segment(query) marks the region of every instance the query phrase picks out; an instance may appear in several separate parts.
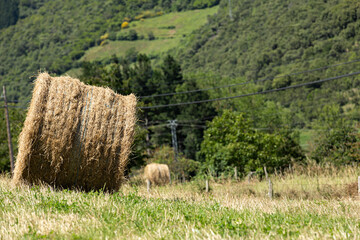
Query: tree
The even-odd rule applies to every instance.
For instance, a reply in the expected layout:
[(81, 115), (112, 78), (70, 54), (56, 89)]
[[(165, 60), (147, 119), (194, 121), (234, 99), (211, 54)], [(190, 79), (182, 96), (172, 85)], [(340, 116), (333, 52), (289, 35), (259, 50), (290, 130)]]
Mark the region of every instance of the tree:
[(314, 149), (311, 153), (311, 157), (320, 163), (328, 162), (337, 165), (348, 164), (355, 161), (359, 161), (357, 154), (354, 154), (356, 146), (359, 141), (356, 129), (352, 126), (350, 121), (345, 118), (341, 111), (340, 107), (337, 105), (328, 105), (323, 107), (320, 115), (319, 113), (319, 119), (315, 123), (314, 129), (317, 129), (318, 135), (315, 141), (315, 145)]
[(136, 63), (131, 72), (130, 83), (129, 81), (131, 91), (137, 95), (138, 96), (142, 96), (149, 95), (153, 92), (150, 91), (148, 86), (153, 74), (153, 68), (152, 70), (150, 59), (144, 54), (138, 54)]
[(16, 0), (0, 0), (0, 29), (7, 27), (16, 23), (18, 19), (19, 15), (19, 9), (18, 4), (20, 3)]
[(204, 134), (204, 140), (201, 145), (201, 149), (199, 153), (199, 157), (204, 163), (204, 171), (209, 170), (214, 173), (218, 174), (236, 166), (240, 173), (244, 174), (249, 171), (257, 171), (262, 173), (263, 166), (266, 166), (269, 172), (274, 171), (275, 168), (282, 169), (288, 166), (292, 159), (297, 160), (303, 159), (303, 155), (300, 147), (297, 142), (290, 138), (279, 133), (265, 133), (252, 129), (252, 122), (246, 119), (244, 115), (226, 110), (221, 116), (215, 117), (208, 127)]
[[(204, 103), (200, 104), (183, 105), (178, 106), (178, 114), (176, 118), (182, 124), (178, 128), (178, 138), (180, 142), (179, 146), (184, 153), (186, 157), (192, 159), (196, 159), (196, 153), (200, 150), (200, 146), (203, 139), (203, 133), (205, 128), (204, 123), (207, 121), (211, 121), (216, 113), (215, 109), (212, 107), (211, 103)], [(180, 94), (173, 97), (175, 102), (189, 102), (201, 100), (209, 99), (209, 95), (205, 92), (195, 92), (197, 93)], [(175, 92), (182, 92), (195, 90), (199, 89), (195, 79), (191, 78), (186, 80), (182, 85), (178, 85)]]

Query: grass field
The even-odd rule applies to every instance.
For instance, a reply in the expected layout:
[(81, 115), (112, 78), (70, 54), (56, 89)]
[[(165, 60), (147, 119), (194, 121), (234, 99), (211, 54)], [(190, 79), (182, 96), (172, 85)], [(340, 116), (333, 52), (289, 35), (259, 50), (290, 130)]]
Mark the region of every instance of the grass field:
[(0, 239), (140, 239), (237, 239), (241, 238), (274, 239), (360, 239), (360, 203), (357, 196), (356, 182), (359, 168), (349, 168), (339, 172), (332, 169), (316, 169), (312, 168), (285, 175), (272, 176), (275, 195), (272, 200), (267, 197), (267, 182), (254, 179), (250, 182), (229, 180), (210, 181), (211, 192), (205, 193), (202, 179), (182, 184), (178, 183), (173, 185), (153, 188), (149, 194), (144, 186), (131, 181), (123, 186), (120, 192), (113, 194), (98, 192), (87, 193), (69, 190), (55, 190), (46, 186), (25, 186), (13, 187), (8, 176), (0, 176)]
[(199, 28), (207, 22), (207, 16), (215, 14), (218, 10), (218, 6), (200, 10), (196, 10), (181, 12), (176, 12), (167, 14), (157, 17), (146, 19), (143, 21), (135, 21), (130, 23), (128, 29), (124, 29), (120, 32), (125, 33), (131, 29), (136, 31), (138, 35), (143, 35), (146, 39), (148, 33), (152, 32), (156, 39), (154, 40), (120, 41), (109, 41), (107, 45), (93, 47), (87, 51), (80, 61), (102, 60), (108, 58), (115, 53), (118, 56), (124, 56), (127, 50), (134, 48), (139, 52), (152, 56), (156, 56), (178, 46), (181, 40), (192, 32)]

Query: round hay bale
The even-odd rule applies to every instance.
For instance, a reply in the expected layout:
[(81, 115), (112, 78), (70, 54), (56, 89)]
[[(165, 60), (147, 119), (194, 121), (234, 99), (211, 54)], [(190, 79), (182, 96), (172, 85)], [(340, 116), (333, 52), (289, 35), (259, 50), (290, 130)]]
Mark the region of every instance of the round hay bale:
[(161, 185), (170, 183), (170, 171), (168, 165), (164, 164), (153, 163), (146, 165), (146, 166), (144, 170), (144, 178), (145, 180), (149, 180), (152, 183), (150, 184)]
[(19, 149), (14, 172), (13, 183), (26, 182), (32, 184), (44, 182), (54, 186), (68, 188), (77, 188), (85, 190), (95, 190), (99, 189), (116, 190), (120, 187), (124, 177), (124, 171), (131, 148), (134, 134), (134, 127), (136, 120), (136, 98), (133, 94), (126, 96), (116, 94), (110, 89), (86, 85), (78, 80), (67, 77), (52, 77), (46, 73), (40, 73), (36, 80), (32, 98), (24, 126), (19, 138)]

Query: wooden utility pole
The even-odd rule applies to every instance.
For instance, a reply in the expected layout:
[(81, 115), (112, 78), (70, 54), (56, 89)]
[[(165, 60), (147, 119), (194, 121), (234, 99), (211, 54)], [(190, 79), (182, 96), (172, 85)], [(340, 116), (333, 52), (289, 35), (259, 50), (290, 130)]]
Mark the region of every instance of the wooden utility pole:
[(172, 142), (174, 151), (174, 162), (178, 162), (178, 146), (177, 141), (176, 128), (178, 124), (177, 125), (177, 120), (169, 120), (169, 125), (171, 129), (172, 138)]
[(9, 117), (7, 101), (6, 96), (6, 89), (4, 85), (3, 87), (3, 93), (4, 101), (5, 115), (7, 127), (8, 144), (9, 150), (10, 159), (11, 169), (11, 174), (13, 174), (14, 168), (14, 159), (13, 155), (12, 140), (10, 128), (10, 121)]

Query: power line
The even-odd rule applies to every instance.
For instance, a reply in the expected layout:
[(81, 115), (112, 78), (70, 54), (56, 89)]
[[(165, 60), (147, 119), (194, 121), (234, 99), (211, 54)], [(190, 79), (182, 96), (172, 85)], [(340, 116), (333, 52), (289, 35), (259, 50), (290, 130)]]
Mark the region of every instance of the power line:
[[(9, 108), (13, 108), (24, 109), (29, 109), (27, 107), (21, 106), (12, 106), (8, 105), (7, 107)], [(0, 106), (0, 108), (4, 108), (6, 106)]]
[(324, 79), (305, 83), (295, 85), (291, 86), (274, 89), (258, 92), (239, 95), (235, 96), (218, 98), (212, 99), (203, 100), (187, 102), (178, 103), (162, 105), (158, 105), (145, 107), (140, 107), (141, 110), (150, 109), (168, 107), (178, 106), (182, 105), (186, 105), (202, 103), (217, 101), (232, 99), (239, 98), (256, 95), (263, 94), (280, 91), (288, 89), (296, 88), (315, 84), (347, 77), (354, 76), (360, 74), (360, 71), (356, 72), (355, 72), (338, 76)]
[(302, 74), (307, 73), (323, 70), (330, 68), (353, 63), (360, 62), (360, 58), (359, 59), (348, 62), (347, 62), (331, 65), (326, 66), (313, 69), (282, 75), (273, 77), (269, 77), (257, 80), (240, 83), (231, 84), (220, 86), (202, 89), (191, 90), (187, 91), (177, 92), (158, 94), (154, 95), (141, 96), (137, 97), (141, 99), (144, 98), (149, 98), (167, 96), (178, 95), (183, 94), (200, 92), (218, 89), (222, 88), (226, 88), (254, 83), (265, 82), (263, 81), (273, 80), (279, 78), (283, 78), (289, 76), (293, 76)]
[[(199, 119), (200, 118), (194, 119), (186, 119), (178, 120), (178, 123), (198, 123), (205, 123), (210, 120), (220, 115), (217, 115), (219, 114), (215, 115), (209, 116)], [(320, 104), (316, 104), (316, 106), (312, 105), (298, 106), (300, 108), (300, 112), (304, 109), (312, 108), (316, 107), (316, 110), (320, 110), (319, 108), (329, 104), (329, 102), (328, 102)], [(157, 120), (155, 121), (151, 121), (148, 126), (158, 126), (162, 125), (166, 126), (167, 125), (162, 123), (167, 122), (167, 120)], [(275, 112), (268, 114), (265, 115), (267, 116), (279, 115), (281, 118), (282, 114), (287, 114), (298, 113), (298, 111), (296, 110), (292, 110), (289, 112), (283, 112), (281, 113)], [(246, 111), (237, 111), (237, 112), (245, 114), (253, 114), (256, 112)], [(326, 96), (320, 96), (322, 97), (317, 97), (311, 100), (313, 101), (320, 100), (326, 98)], [(293, 103), (295, 101), (290, 101), (286, 102), (280, 104), (285, 105)], [(259, 108), (261, 107), (257, 107), (255, 108)], [(287, 108), (287, 109), (291, 110), (288, 108)]]

